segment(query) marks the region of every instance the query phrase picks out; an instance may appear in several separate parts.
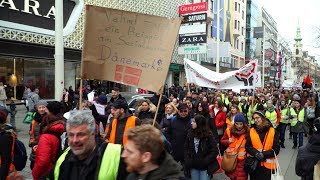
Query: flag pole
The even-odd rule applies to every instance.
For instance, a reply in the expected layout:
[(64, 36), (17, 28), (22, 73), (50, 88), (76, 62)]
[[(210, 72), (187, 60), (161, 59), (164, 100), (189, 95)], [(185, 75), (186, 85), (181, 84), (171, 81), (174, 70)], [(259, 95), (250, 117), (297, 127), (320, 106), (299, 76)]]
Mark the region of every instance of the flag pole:
[(161, 100), (162, 102), (163, 90), (163, 85), (160, 89), (160, 93), (161, 91), (160, 95), (157, 106), (155, 114), (153, 121), (153, 127), (155, 124), (156, 120), (158, 113), (158, 112), (160, 105)]

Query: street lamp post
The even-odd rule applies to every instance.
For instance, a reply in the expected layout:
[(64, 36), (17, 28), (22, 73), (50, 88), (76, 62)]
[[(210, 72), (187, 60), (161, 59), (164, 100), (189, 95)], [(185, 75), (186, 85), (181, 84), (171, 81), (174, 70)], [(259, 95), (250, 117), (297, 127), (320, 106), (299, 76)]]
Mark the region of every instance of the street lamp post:
[(263, 50), (262, 57), (263, 55), (262, 60), (262, 88), (264, 88), (265, 80), (265, 34), (266, 36), (265, 32), (266, 34), (265, 29), (265, 24), (263, 27)]

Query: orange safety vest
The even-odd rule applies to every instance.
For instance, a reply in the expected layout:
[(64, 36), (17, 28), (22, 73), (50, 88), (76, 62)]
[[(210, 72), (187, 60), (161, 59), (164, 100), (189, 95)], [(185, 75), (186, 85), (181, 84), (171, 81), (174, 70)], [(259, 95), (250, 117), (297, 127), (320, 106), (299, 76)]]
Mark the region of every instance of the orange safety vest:
[(227, 128), (230, 128), (234, 125), (233, 124), (230, 118), (232, 117), (228, 118), (227, 116), (226, 120)]
[(231, 132), (229, 127), (228, 129), (227, 127), (226, 132), (229, 138), (233, 138), (234, 140), (235, 141), (231, 142), (226, 150), (227, 153), (231, 155), (237, 154), (238, 152), (238, 159), (241, 160), (245, 159), (246, 152), (245, 147), (246, 142), (245, 135), (246, 134), (242, 134), (240, 137), (236, 138), (235, 136), (231, 136)]
[[(112, 123), (112, 128), (110, 133), (110, 137), (108, 141), (110, 143), (115, 143), (116, 135), (117, 121), (119, 120), (115, 119), (114, 119)], [(129, 118), (128, 116), (126, 123), (124, 131), (125, 132), (129, 129), (136, 126), (136, 118), (138, 118), (134, 116), (130, 116)], [(123, 138), (123, 144), (124, 146), (127, 142), (127, 137), (124, 133), (122, 140)]]
[[(272, 150), (275, 133), (275, 129), (272, 127), (270, 127), (266, 137), (263, 139), (265, 139), (264, 141), (265, 143), (263, 147), (263, 145), (256, 130), (253, 128), (250, 129), (250, 136), (252, 144), (254, 148), (261, 152), (265, 151)], [(261, 162), (261, 166), (263, 166), (269, 169), (276, 169), (276, 163), (275, 158), (267, 158), (265, 162)]]

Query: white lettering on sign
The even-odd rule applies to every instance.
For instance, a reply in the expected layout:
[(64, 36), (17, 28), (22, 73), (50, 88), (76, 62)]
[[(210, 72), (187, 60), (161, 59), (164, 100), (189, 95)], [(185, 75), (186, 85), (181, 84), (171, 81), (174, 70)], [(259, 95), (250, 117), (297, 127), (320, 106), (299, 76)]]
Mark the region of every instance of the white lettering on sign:
[(189, 22), (195, 21), (199, 21), (206, 20), (206, 15), (204, 14), (199, 15), (189, 16), (188, 19)]
[(203, 37), (182, 37), (182, 42), (186, 43), (189, 42), (204, 42), (204, 41)]
[[(33, 14), (37, 16), (44, 16), (40, 14), (38, 10), (40, 7), (40, 3), (36, 0), (24, 0), (24, 9), (19, 10), (14, 3), (13, 0), (2, 0), (0, 4), (0, 7), (5, 7), (4, 4), (7, 4), (11, 10), (19, 11), (30, 14)], [(52, 5), (49, 11), (48, 11), (44, 17), (46, 18), (50, 18), (51, 16), (55, 17), (55, 7), (53, 6)]]

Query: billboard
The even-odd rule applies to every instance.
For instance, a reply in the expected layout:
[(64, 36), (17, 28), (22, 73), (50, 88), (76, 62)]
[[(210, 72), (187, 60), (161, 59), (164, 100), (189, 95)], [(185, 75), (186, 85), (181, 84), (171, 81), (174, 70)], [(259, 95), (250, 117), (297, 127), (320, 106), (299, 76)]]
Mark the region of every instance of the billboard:
[(206, 21), (207, 19), (207, 13), (201, 13), (199, 14), (195, 14), (187, 15), (183, 16), (182, 24), (185, 23), (190, 23), (197, 22)]
[(195, 25), (180, 26), (179, 33), (180, 34), (186, 34), (201, 33), (206, 33), (206, 24), (193, 24)]
[(190, 36), (180, 36), (179, 39), (179, 45), (186, 44), (190, 44), (205, 43), (207, 42), (207, 36), (205, 35), (194, 35)]
[(207, 2), (202, 2), (200, 3), (187, 4), (185, 5), (179, 6), (179, 14), (184, 14), (198, 12), (207, 11)]

